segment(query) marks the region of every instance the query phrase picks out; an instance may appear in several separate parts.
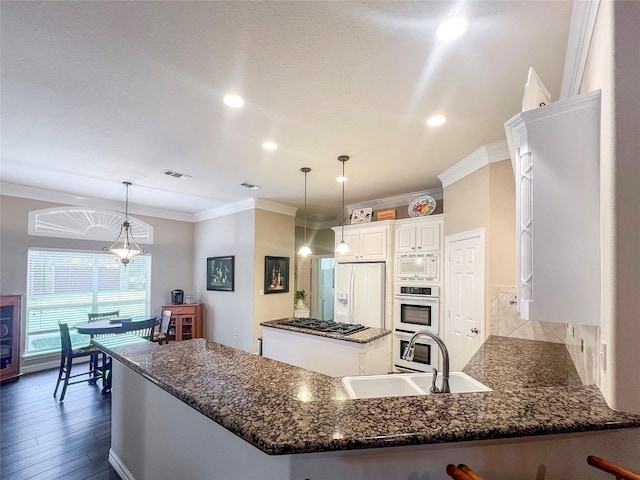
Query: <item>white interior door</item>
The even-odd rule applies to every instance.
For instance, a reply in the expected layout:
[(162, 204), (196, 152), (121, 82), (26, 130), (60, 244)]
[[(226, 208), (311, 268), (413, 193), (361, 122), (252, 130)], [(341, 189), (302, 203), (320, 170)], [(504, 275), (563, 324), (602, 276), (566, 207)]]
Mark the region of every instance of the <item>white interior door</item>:
[(484, 341), (484, 302), (485, 296), (484, 273), (485, 269), (484, 240), (484, 229), (479, 229), (445, 237), (446, 276), (445, 297), (445, 339), (450, 355), (452, 371), (462, 370)]

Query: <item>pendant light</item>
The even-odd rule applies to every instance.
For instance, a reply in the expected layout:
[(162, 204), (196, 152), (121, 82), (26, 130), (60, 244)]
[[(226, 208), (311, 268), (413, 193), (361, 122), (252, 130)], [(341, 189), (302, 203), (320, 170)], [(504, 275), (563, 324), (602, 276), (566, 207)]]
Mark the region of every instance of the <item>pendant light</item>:
[(350, 250), (348, 246), (344, 240), (344, 218), (346, 217), (344, 213), (345, 207), (345, 197), (344, 192), (346, 179), (345, 174), (345, 162), (349, 160), (350, 156), (342, 155), (337, 158), (342, 164), (342, 191), (341, 230), (341, 240), (336, 247), (335, 252), (341, 254), (347, 254)]
[(304, 173), (304, 220), (304, 243), (299, 250), (298, 254), (302, 256), (306, 256), (312, 254), (312, 252), (307, 242), (307, 175), (312, 169), (308, 167), (303, 167), (299, 170)]
[(109, 247), (102, 247), (104, 252), (116, 255), (117, 261), (121, 262), (125, 266), (132, 261), (134, 257), (140, 254), (146, 254), (147, 250), (140, 248), (134, 238), (130, 224), (128, 220), (128, 190), (132, 183), (124, 181), (126, 182), (122, 182), (126, 188), (125, 215), (125, 220), (121, 226), (119, 235), (116, 241)]

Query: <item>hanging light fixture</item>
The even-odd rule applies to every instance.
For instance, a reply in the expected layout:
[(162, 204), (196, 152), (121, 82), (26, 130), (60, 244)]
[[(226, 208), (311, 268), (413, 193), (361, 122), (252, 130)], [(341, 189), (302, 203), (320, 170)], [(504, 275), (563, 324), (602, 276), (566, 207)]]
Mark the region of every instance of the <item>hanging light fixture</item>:
[(116, 241), (109, 247), (103, 247), (103, 252), (113, 254), (117, 256), (117, 261), (121, 262), (125, 266), (132, 261), (132, 258), (140, 254), (146, 254), (147, 250), (140, 248), (134, 238), (130, 224), (128, 220), (128, 190), (132, 183), (124, 181), (126, 182), (121, 182), (126, 186), (125, 220), (121, 226), (119, 235)]
[(303, 167), (299, 170), (304, 173), (305, 182), (304, 191), (304, 244), (299, 248), (298, 254), (302, 256), (306, 256), (312, 254), (312, 252), (307, 242), (307, 175), (312, 169), (308, 167)]
[(342, 183), (342, 195), (341, 226), (341, 240), (336, 247), (335, 252), (341, 254), (349, 253), (350, 249), (344, 240), (344, 218), (346, 217), (344, 213), (345, 207), (345, 198), (344, 191), (346, 179), (345, 174), (345, 162), (349, 160), (350, 156), (342, 155), (337, 158), (342, 164), (342, 176), (340, 180)]

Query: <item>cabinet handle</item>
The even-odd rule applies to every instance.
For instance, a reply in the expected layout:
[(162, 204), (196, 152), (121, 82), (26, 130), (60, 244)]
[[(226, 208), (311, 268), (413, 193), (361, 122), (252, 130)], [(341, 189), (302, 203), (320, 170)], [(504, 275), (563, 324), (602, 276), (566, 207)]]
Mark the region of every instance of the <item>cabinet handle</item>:
[(475, 327), (471, 329), (471, 332), (475, 334), (478, 334), (479, 332), (478, 328), (475, 328)]

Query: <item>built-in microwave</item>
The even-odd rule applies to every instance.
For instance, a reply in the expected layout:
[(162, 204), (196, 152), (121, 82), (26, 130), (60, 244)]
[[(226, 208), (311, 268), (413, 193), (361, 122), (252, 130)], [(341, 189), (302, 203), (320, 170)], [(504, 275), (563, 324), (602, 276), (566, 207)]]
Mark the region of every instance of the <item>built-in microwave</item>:
[(423, 253), (409, 253), (396, 255), (396, 280), (401, 281), (422, 281), (439, 282), (439, 254), (435, 253), (431, 254)]

